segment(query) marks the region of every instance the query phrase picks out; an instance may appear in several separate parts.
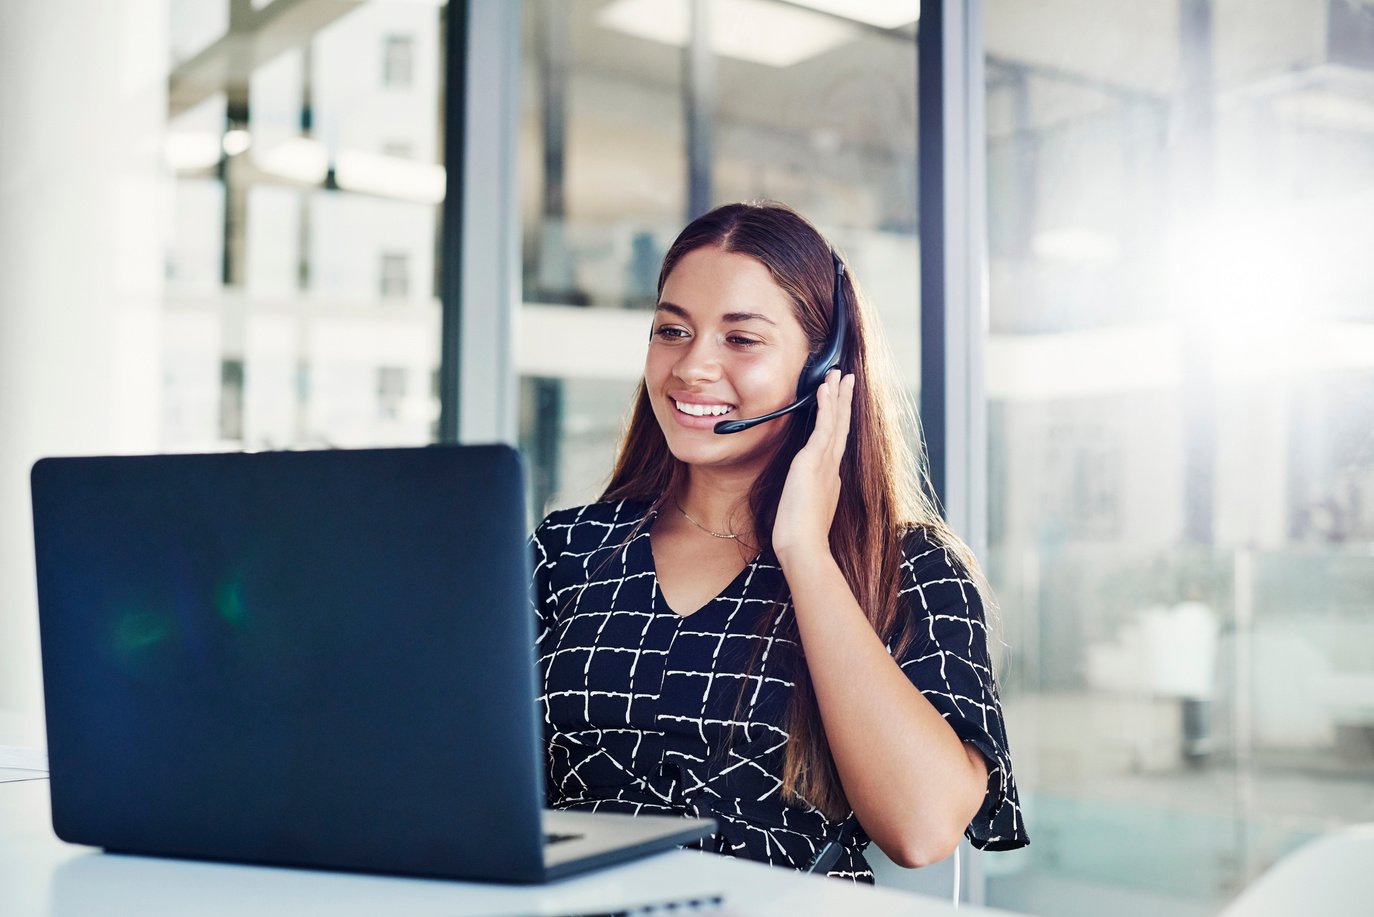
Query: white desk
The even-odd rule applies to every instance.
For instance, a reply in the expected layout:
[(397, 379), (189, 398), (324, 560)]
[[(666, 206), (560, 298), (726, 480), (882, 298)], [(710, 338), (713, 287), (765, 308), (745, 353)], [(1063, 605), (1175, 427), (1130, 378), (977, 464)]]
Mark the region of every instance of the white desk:
[(381, 914), (504, 917), (527, 915), (603, 914), (650, 903), (722, 895), (724, 906), (702, 912), (722, 917), (744, 915), (907, 915), (935, 917), (952, 914), (993, 915), (1009, 913), (965, 906), (956, 912), (950, 903), (887, 889), (857, 886), (758, 864), (687, 851), (674, 851), (576, 878), (534, 887), (400, 878), (113, 855), (60, 842), (51, 831), (47, 780), (0, 782), (0, 916), (19, 917), (206, 915), (377, 915)]

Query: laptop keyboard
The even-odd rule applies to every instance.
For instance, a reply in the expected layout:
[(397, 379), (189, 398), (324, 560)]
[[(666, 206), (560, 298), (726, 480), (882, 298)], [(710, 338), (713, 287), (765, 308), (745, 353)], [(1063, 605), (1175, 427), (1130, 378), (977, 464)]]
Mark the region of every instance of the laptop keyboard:
[(579, 834), (569, 834), (545, 833), (543, 836), (544, 844), (549, 845), (565, 841), (577, 839), (583, 836)]

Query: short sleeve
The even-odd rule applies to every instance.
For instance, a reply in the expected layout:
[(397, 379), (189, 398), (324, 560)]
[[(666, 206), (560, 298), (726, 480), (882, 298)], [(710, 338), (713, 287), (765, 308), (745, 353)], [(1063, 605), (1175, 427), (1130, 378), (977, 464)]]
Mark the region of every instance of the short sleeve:
[(914, 637), (898, 659), (903, 671), (963, 740), (977, 748), (986, 760), (989, 775), (984, 800), (965, 833), (973, 845), (981, 849), (1006, 850), (1025, 846), (1029, 841), (1022, 818), (998, 692), (991, 667), (986, 619), (979, 589), (957, 556), (917, 532), (906, 537), (900, 598), (913, 618)]

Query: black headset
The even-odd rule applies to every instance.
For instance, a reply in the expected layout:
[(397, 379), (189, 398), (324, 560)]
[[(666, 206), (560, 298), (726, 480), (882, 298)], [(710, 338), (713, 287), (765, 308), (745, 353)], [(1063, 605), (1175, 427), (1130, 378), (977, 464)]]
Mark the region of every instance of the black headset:
[(763, 423), (783, 416), (814, 402), (817, 392), (830, 370), (838, 367), (847, 340), (848, 306), (844, 292), (845, 265), (832, 248), (831, 254), (834, 266), (834, 286), (832, 324), (829, 334), (820, 352), (808, 358), (799, 379), (795, 402), (776, 411), (754, 418), (722, 421), (713, 426), (716, 434), (738, 433)]

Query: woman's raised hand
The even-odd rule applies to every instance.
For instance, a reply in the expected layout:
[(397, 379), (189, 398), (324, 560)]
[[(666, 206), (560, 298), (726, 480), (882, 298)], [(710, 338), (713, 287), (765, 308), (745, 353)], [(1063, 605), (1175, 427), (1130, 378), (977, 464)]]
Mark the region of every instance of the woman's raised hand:
[(806, 562), (808, 558), (819, 558), (829, 554), (829, 533), (837, 507), (841, 483), (839, 471), (849, 432), (855, 379), (854, 374), (842, 375), (840, 369), (832, 369), (816, 393), (817, 413), (814, 429), (806, 444), (794, 457), (780, 497), (772, 535), (774, 553), (784, 565), (790, 562)]

